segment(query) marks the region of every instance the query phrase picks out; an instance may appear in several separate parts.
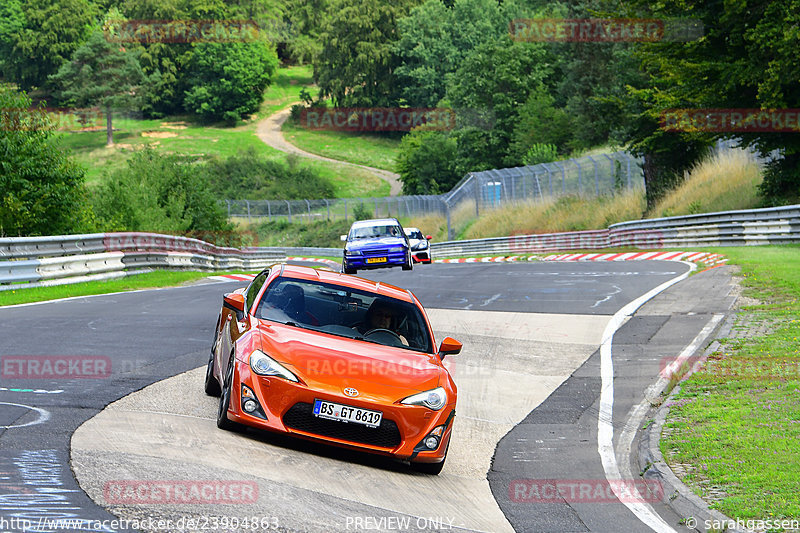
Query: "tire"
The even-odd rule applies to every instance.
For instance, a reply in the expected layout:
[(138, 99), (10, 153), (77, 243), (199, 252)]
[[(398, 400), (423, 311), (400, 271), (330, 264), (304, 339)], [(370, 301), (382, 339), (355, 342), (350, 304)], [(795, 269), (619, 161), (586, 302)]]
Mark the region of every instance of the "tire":
[(232, 395), (233, 369), (235, 364), (232, 353), (224, 381), (221, 392), (217, 416), (216, 421), (217, 427), (224, 430), (233, 431), (240, 429), (240, 425), (228, 419), (227, 414)]
[(221, 388), (218, 381), (213, 375), (214, 355), (219, 334), (219, 318), (215, 330), (214, 341), (213, 341), (206, 372), (204, 386), (204, 390), (207, 395), (214, 397), (220, 396), (221, 392)]
[(204, 389), (206, 394), (213, 397), (219, 397), (221, 393), (221, 388), (217, 380), (213, 374), (214, 354), (213, 350), (210, 355), (205, 378)]
[(348, 268), (347, 269), (346, 264), (343, 259), (342, 268), (342, 272), (346, 274), (355, 274), (357, 273), (357, 269), (353, 268)]
[(445, 463), (447, 456), (447, 452), (449, 449), (449, 441), (447, 448), (445, 452), (445, 455), (441, 462), (437, 463), (419, 463), (411, 462), (411, 468), (418, 472), (431, 475), (439, 475), (441, 472)]
[(409, 271), (413, 270), (413, 259), (410, 253), (410, 251), (407, 259), (407, 263), (402, 265), (402, 270)]

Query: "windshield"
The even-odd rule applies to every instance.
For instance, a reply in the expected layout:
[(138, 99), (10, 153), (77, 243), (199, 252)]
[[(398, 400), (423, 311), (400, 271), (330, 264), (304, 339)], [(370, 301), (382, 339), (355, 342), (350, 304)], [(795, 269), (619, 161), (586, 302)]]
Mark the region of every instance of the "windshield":
[(425, 319), (417, 305), (369, 292), (316, 281), (279, 277), (272, 282), (262, 296), (254, 316), (258, 318), (331, 334), (375, 343), (431, 353), (433, 344)]
[(422, 231), (416, 230), (418, 231), (412, 231), (407, 233), (407, 234), (410, 240), (411, 239), (423, 240), (424, 238), (421, 232)]
[(400, 227), (395, 225), (377, 225), (375, 226), (369, 226), (353, 228), (351, 231), (350, 236), (351, 240), (354, 239), (373, 238), (380, 237), (400, 237), (403, 233)]

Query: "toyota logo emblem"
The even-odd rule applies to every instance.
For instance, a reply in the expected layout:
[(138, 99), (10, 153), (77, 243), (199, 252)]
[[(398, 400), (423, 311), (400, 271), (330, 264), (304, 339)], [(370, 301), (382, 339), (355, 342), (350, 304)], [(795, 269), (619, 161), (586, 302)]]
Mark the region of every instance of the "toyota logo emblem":
[(344, 389), (344, 394), (349, 397), (355, 397), (359, 395), (359, 393), (357, 389), (350, 387)]

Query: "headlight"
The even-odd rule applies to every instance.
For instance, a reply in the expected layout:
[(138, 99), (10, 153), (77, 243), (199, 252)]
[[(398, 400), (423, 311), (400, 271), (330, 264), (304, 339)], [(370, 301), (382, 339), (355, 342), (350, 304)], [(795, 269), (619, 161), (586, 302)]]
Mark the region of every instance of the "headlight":
[(264, 376), (272, 376), (281, 377), (290, 381), (297, 382), (299, 381), (297, 377), (278, 362), (268, 356), (260, 350), (256, 350), (251, 354), (249, 362), (251, 368), (256, 374)]
[(427, 407), (433, 410), (440, 410), (447, 404), (447, 396), (445, 391), (441, 386), (435, 389), (410, 396), (401, 401), (402, 404), (411, 405), (418, 405)]
[(417, 244), (414, 248), (416, 250), (423, 250), (428, 248), (428, 242), (426, 241), (421, 241), (421, 242)]
[(389, 252), (401, 252), (405, 251), (405, 248), (401, 246), (397, 246), (399, 247), (391, 247), (389, 250)]
[(358, 250), (345, 250), (347, 256), (348, 255), (362, 256), (362, 251)]

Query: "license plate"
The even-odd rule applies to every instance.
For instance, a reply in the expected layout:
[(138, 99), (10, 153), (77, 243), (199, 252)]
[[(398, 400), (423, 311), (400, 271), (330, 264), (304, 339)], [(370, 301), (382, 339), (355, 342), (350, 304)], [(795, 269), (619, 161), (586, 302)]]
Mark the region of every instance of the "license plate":
[(370, 427), (378, 427), (382, 419), (382, 412), (368, 410), (321, 400), (315, 400), (314, 409), (314, 415), (321, 418), (339, 421), (347, 423), (351, 422), (361, 424)]
[(379, 257), (375, 258), (368, 258), (366, 259), (366, 263), (379, 263), (386, 262), (388, 258), (384, 257)]

